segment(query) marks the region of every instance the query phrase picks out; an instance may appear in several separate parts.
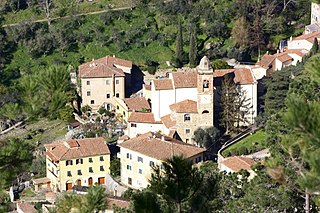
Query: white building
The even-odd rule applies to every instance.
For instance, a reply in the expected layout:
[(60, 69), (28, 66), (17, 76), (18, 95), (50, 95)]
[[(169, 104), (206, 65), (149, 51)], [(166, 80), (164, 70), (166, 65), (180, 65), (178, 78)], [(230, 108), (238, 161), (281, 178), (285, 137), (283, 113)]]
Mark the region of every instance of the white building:
[(319, 32), (320, 30), (320, 4), (315, 3), (311, 3), (311, 24), (305, 27), (305, 34), (307, 34), (315, 32)]
[(309, 53), (313, 45), (315, 37), (318, 41), (319, 43), (320, 37), (320, 32), (314, 32), (312, 33), (311, 33), (299, 36), (293, 39), (291, 37), (290, 40), (288, 42), (288, 50), (303, 50), (303, 49), (308, 51)]

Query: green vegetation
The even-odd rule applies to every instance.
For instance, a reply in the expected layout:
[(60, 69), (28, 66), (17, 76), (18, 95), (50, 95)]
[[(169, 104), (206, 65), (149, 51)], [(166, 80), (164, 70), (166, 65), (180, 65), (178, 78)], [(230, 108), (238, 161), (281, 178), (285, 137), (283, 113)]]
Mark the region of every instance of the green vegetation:
[(36, 193), (30, 188), (26, 188), (26, 190), (25, 188), (21, 194), (21, 197), (35, 197), (36, 195)]
[(264, 148), (264, 142), (266, 138), (266, 134), (263, 130), (259, 130), (253, 134), (248, 136), (229, 147), (222, 152), (222, 155), (226, 157), (231, 156), (238, 155), (243, 155), (250, 154), (254, 152), (258, 151)]

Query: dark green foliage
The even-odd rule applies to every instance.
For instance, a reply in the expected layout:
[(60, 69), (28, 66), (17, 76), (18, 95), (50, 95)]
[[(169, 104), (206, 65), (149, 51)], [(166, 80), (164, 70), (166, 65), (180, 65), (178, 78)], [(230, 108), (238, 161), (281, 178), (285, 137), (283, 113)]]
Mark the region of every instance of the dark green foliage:
[(32, 153), (33, 149), (29, 144), (22, 140), (16, 139), (11, 139), (4, 141), (0, 142), (0, 175), (2, 179), (0, 184), (0, 188), (7, 188), (11, 182), (15, 180), (15, 178), (23, 172), (28, 171), (28, 169), (31, 164), (33, 157)]
[(216, 59), (218, 60), (214, 60), (212, 64), (213, 68), (216, 69), (229, 69), (231, 68), (226, 61), (225, 61), (221, 59)]
[(113, 157), (110, 162), (110, 174), (115, 178), (120, 176), (120, 159), (116, 157)]
[(177, 67), (182, 67), (183, 63), (184, 54), (183, 47), (183, 43), (182, 30), (182, 26), (181, 19), (180, 21), (179, 19), (177, 28), (178, 30), (176, 38), (176, 48), (175, 65)]
[(207, 149), (216, 143), (219, 138), (221, 135), (220, 130), (214, 127), (210, 127), (205, 129), (199, 128), (195, 130), (193, 138), (196, 142), (196, 143), (202, 147), (204, 147)]
[(313, 45), (310, 51), (310, 56), (312, 56), (318, 53), (319, 49), (319, 45), (318, 40), (319, 39), (315, 38), (313, 44)]
[(190, 28), (190, 33), (189, 50), (189, 64), (191, 68), (192, 68), (196, 67), (197, 63), (197, 50), (198, 52), (197, 45), (197, 39), (195, 26), (192, 25)]
[(301, 64), (296, 65), (298, 66), (290, 66), (278, 71), (274, 72), (272, 76), (267, 84), (268, 87), (265, 99), (265, 111), (267, 116), (269, 116), (273, 114), (281, 109), (285, 106), (285, 98), (287, 97), (287, 93), (289, 89), (289, 85), (293, 80), (295, 75), (296, 76), (300, 74), (303, 69), (303, 65)]
[(172, 203), (178, 213), (182, 212), (183, 204), (193, 198), (198, 190), (202, 182), (203, 178), (202, 174), (197, 169), (192, 167), (192, 163), (187, 159), (180, 156), (174, 156), (174, 157), (163, 162), (163, 171), (159, 166), (154, 169), (154, 175), (150, 181), (150, 190), (162, 196), (167, 203)]
[(144, 191), (134, 193), (131, 197), (131, 201), (133, 204), (133, 210), (134, 212), (149, 213), (158, 213), (162, 212), (160, 209), (159, 201), (158, 200), (157, 195), (152, 192), (148, 190), (142, 190)]

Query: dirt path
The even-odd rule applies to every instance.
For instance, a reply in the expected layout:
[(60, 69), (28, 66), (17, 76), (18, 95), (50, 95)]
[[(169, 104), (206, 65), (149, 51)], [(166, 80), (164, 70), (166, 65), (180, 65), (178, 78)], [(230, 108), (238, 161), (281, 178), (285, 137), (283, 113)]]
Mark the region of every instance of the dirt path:
[[(122, 7), (120, 8), (116, 8), (104, 10), (91, 12), (86, 13), (82, 13), (73, 15), (70, 15), (62, 17), (56, 17), (50, 18), (50, 22), (51, 21), (62, 19), (67, 19), (73, 17), (77, 17), (81, 16), (92, 15), (104, 13), (112, 11), (116, 11), (123, 10), (132, 9), (132, 7)], [(24, 20), (26, 21), (30, 21), (30, 23), (37, 23), (46, 22), (49, 20), (45, 18), (46, 19), (30, 20)], [(18, 22), (20, 23), (8, 24), (1, 26), (4, 28), (6, 27), (17, 26), (24, 23), (25, 22)]]

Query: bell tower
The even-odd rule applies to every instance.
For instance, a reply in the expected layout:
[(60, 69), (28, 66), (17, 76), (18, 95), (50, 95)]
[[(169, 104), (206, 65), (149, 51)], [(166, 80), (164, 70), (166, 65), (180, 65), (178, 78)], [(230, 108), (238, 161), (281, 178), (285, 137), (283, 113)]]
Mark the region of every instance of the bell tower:
[(199, 119), (200, 117), (198, 124), (199, 127), (209, 127), (213, 126), (214, 122), (214, 97), (213, 92), (214, 94), (213, 88), (214, 90), (213, 81), (213, 70), (210, 64), (210, 62), (206, 55), (200, 60), (200, 64), (197, 67), (197, 83), (198, 103), (198, 107)]

